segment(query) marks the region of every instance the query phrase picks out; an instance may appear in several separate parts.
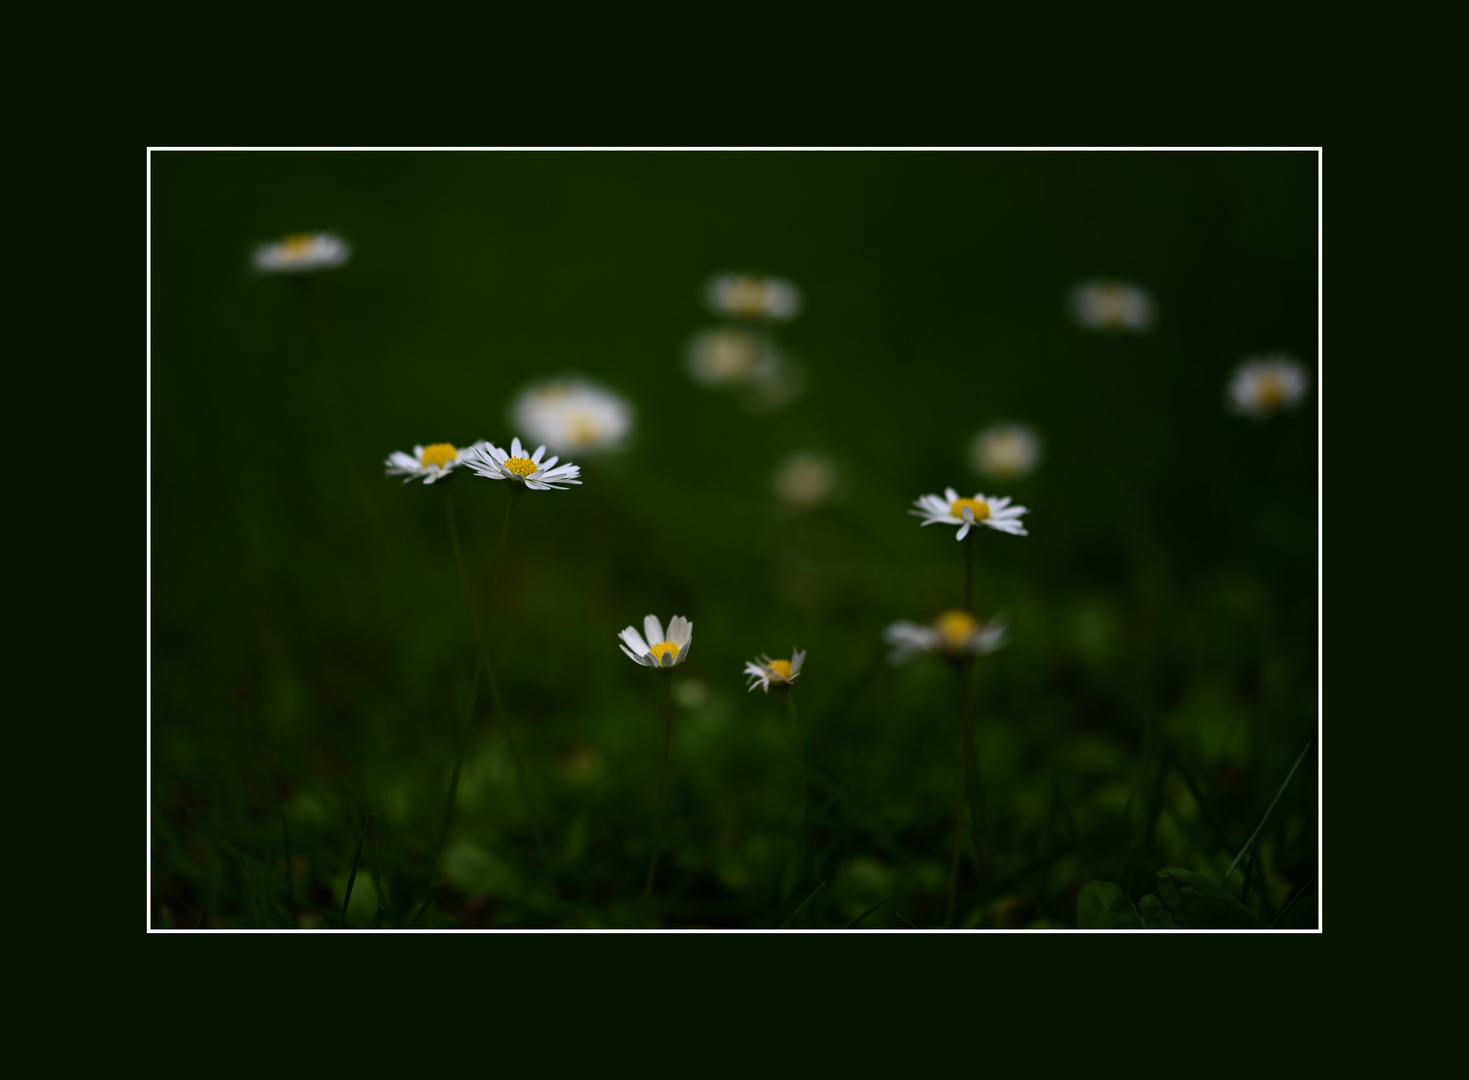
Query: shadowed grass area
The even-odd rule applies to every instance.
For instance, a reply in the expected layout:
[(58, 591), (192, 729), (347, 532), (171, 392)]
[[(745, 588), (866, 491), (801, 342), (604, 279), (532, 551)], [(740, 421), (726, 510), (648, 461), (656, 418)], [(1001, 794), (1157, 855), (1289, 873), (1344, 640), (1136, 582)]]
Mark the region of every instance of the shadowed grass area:
[[(1082, 884), (1106, 880), (1135, 906), (1169, 867), (1221, 882), (1267, 926), (1316, 925), (1317, 788), (1314, 750), (1291, 772), (1317, 726), (1317, 399), (1261, 423), (1226, 414), (1224, 384), (1244, 356), (1286, 350), (1316, 370), (1315, 157), (1297, 155), (163, 154), (153, 164), (152, 925), (159, 926), (935, 928), (944, 924), (962, 748), (957, 680), (931, 657), (891, 668), (881, 634), (894, 619), (925, 620), (964, 601), (964, 544), (906, 513), (916, 497), (948, 487), (1011, 496), (1030, 509), (1025, 538), (982, 529), (973, 544), (975, 614), (1004, 613), (1011, 644), (974, 665), (974, 723), (954, 926), (1073, 927)], [(629, 398), (638, 422), (626, 451), (578, 456), (583, 486), (524, 495), (499, 560), (507, 486), (460, 471), (445, 481), (504, 716), (487, 691), (440, 491), (382, 476), (388, 452), (440, 441), (510, 443), (509, 403), (528, 381), (576, 371)], [(806, 308), (775, 334), (807, 376), (799, 398), (763, 414), (689, 379), (685, 344), (718, 321), (700, 303), (704, 279), (729, 268), (774, 273), (800, 285)], [(645, 904), (661, 767), (665, 686), (618, 651), (616, 633), (649, 613), (686, 615), (696, 627), (689, 659), (672, 673), (673, 725), (656, 890)], [(1140, 282), (1156, 301), (1157, 324), (1146, 334), (1088, 332), (1068, 314), (1069, 289), (1094, 276)], [(250, 274), (253, 243), (316, 227), (337, 231), (354, 246), (349, 264), (306, 280)], [(1003, 484), (974, 475), (964, 450), (975, 430), (1001, 419), (1030, 423), (1046, 443), (1037, 472)], [(799, 450), (836, 463), (839, 497), (800, 511), (775, 498), (771, 471)], [(802, 752), (780, 693), (745, 692), (744, 661), (809, 650), (797, 684)]]

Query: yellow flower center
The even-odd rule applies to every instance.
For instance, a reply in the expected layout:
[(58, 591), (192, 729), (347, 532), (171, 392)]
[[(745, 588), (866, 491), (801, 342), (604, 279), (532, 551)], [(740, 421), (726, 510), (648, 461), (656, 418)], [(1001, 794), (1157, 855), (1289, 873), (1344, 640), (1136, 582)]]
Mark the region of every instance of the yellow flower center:
[(675, 663), (679, 653), (679, 646), (670, 641), (664, 641), (651, 646), (649, 651), (657, 662), (662, 667), (665, 656), (670, 656)]
[(984, 520), (990, 516), (990, 510), (988, 504), (981, 500), (966, 498), (956, 499), (951, 505), (950, 510), (951, 515), (957, 519), (964, 520), (963, 512), (966, 507), (971, 510), (976, 521)]
[(934, 623), (942, 638), (945, 646), (950, 649), (957, 649), (969, 640), (979, 629), (980, 624), (973, 616), (966, 612), (954, 610), (942, 613)]
[(576, 414), (569, 421), (569, 427), (568, 436), (573, 445), (584, 446), (596, 440), (599, 433), (599, 427), (592, 418), (584, 414)]
[(425, 446), (421, 454), (421, 464), (426, 467), (431, 466), (442, 467), (457, 459), (457, 450), (452, 444), (443, 443)]
[(728, 296), (729, 308), (736, 314), (748, 316), (756, 316), (764, 313), (766, 306), (766, 285), (757, 279), (741, 279), (731, 286)]
[(1256, 389), (1257, 401), (1260, 407), (1270, 409), (1276, 408), (1283, 403), (1285, 395), (1283, 382), (1279, 375), (1273, 372), (1268, 372), (1260, 376)]
[(538, 471), (539, 466), (530, 459), (525, 457), (509, 457), (502, 463), (505, 468), (516, 475), (522, 477), (528, 476)]
[(309, 234), (297, 234), (286, 237), (282, 242), (281, 246), (285, 255), (290, 258), (298, 258), (307, 254), (313, 244), (313, 236)]

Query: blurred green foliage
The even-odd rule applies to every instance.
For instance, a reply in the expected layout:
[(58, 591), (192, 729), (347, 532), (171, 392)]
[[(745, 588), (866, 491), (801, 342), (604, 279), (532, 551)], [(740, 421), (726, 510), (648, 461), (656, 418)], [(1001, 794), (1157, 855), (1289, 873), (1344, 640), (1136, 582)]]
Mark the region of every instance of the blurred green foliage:
[[(960, 748), (955, 680), (934, 660), (889, 668), (880, 632), (894, 618), (927, 618), (960, 602), (963, 545), (905, 513), (916, 496), (948, 486), (989, 491), (963, 457), (969, 435), (994, 419), (1030, 422), (1047, 442), (1040, 471), (999, 490), (1031, 508), (1024, 539), (984, 530), (975, 547), (976, 612), (1005, 612), (1012, 644), (977, 665), (975, 823), (961, 868), (958, 924), (973, 927), (1073, 926), (1083, 883), (1110, 880), (1132, 905), (1154, 891), (1158, 869), (1184, 866), (1218, 883), (1317, 725), (1317, 402), (1260, 424), (1225, 414), (1222, 387), (1245, 355), (1284, 349), (1316, 368), (1316, 174), (1313, 154), (327, 154), (163, 153), (152, 156), (151, 581), (152, 918), (154, 926), (334, 926), (348, 926), (771, 927), (817, 927), (843, 927), (890, 895), (863, 928), (929, 927), (942, 923)], [(636, 403), (637, 437), (620, 456), (582, 459), (584, 486), (522, 500), (492, 596), (493, 555), (508, 497), (504, 486), (461, 473), (449, 484), (510, 725), (505, 731), (481, 691), (472, 709), (451, 817), (444, 817), (474, 670), (474, 643), (448, 540), (442, 490), (382, 478), (382, 459), (417, 442), (509, 441), (508, 402), (527, 381), (566, 372), (586, 374)], [(779, 334), (810, 375), (800, 400), (758, 417), (688, 380), (681, 359), (688, 337), (716, 322), (699, 303), (703, 280), (729, 268), (776, 273), (801, 285), (807, 308)], [(677, 708), (657, 900), (640, 903), (655, 813), (664, 687), (617, 650), (615, 632), (649, 612), (688, 615), (696, 629)], [(1312, 755), (1256, 840), (1247, 904), (1267, 926), (1317, 872), (1316, 769)], [(1069, 288), (1096, 275), (1140, 282), (1157, 301), (1158, 325), (1147, 335), (1096, 335), (1068, 317)], [(307, 281), (252, 276), (251, 245), (304, 229), (334, 229), (355, 246), (350, 264)], [(813, 819), (800, 826), (800, 775), (782, 702), (744, 689), (744, 660), (810, 650), (796, 692), (811, 775)], [(847, 480), (839, 502), (798, 514), (771, 497), (771, 469), (799, 449), (832, 456)], [(523, 761), (546, 858), (517, 785), (508, 736)], [(1280, 925), (1315, 926), (1314, 895)]]

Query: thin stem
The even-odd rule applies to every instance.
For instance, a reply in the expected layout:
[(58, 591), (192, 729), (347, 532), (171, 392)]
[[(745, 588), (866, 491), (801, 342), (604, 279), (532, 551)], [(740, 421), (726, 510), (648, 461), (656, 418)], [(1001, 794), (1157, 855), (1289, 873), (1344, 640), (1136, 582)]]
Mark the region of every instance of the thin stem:
[(973, 700), (972, 681), (973, 659), (967, 659), (957, 666), (964, 688), (964, 705), (962, 715), (962, 744), (961, 771), (956, 818), (954, 845), (952, 858), (945, 925), (952, 928), (957, 891), (958, 872), (962, 845), (963, 823), (965, 811), (968, 765), (971, 753)]
[(809, 817), (809, 788), (802, 736), (797, 711), (795, 704), (793, 691), (789, 686), (783, 690), (794, 731), (801, 772), (803, 795), (803, 814)]
[[(504, 731), (523, 800), (527, 809), (538, 853), (550, 882), (551, 873), (537, 814), (531, 796), (524, 769), (510, 727), (508, 716), (486, 648), (480, 615), (474, 600), (458, 533), (452, 496), (445, 482), (444, 493), (447, 523), (461, 583), (469, 610), (477, 647), (479, 665), (484, 671), (497, 719)], [(517, 502), (516, 489), (512, 488), (510, 501), (495, 558), (494, 580), (498, 580), (498, 573), (509, 529), (510, 519)], [(492, 580), (491, 593), (493, 597), (494, 585)]]
[(973, 555), (972, 550), (975, 530), (971, 529), (970, 533), (964, 541), (965, 555), (965, 571), (964, 600), (965, 610), (972, 615), (973, 611), (972, 592), (972, 571)]
[(672, 680), (665, 674), (664, 678), (667, 686), (663, 756), (654, 842), (645, 889), (645, 900), (651, 900), (661, 842), (661, 829), (664, 809), (671, 743), (672, 717)]

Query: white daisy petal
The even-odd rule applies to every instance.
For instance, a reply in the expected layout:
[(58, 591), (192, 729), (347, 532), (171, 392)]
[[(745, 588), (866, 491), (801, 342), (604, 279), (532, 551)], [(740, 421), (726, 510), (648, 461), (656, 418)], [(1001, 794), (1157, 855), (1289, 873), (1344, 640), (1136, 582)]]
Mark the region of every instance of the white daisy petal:
[(664, 635), (662, 624), (655, 614), (647, 614), (643, 621), (643, 629), (650, 645), (668, 640)]

